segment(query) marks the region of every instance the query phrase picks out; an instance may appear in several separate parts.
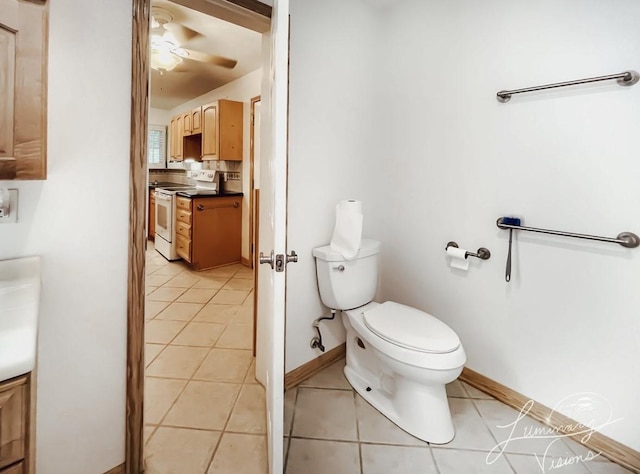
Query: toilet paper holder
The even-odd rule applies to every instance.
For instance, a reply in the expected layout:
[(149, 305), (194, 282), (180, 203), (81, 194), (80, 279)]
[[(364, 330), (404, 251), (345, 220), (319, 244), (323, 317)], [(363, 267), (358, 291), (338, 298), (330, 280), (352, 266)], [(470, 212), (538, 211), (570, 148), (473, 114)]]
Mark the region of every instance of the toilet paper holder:
[[(475, 253), (467, 251), (465, 254), (465, 259), (470, 256), (479, 258), (483, 260), (488, 260), (491, 255), (490, 251), (487, 248), (481, 247)], [(449, 241), (444, 249), (446, 250), (450, 247), (459, 248), (459, 245), (454, 241)]]

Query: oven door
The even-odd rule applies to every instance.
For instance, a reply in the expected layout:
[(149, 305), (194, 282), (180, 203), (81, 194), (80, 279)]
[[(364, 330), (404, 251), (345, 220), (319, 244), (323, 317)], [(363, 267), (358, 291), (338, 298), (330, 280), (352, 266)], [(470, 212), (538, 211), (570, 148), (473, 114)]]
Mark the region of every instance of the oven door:
[(174, 195), (161, 192), (163, 191), (156, 190), (156, 218), (155, 227), (156, 236), (159, 236), (169, 243), (173, 242), (172, 241), (173, 213), (173, 203)]

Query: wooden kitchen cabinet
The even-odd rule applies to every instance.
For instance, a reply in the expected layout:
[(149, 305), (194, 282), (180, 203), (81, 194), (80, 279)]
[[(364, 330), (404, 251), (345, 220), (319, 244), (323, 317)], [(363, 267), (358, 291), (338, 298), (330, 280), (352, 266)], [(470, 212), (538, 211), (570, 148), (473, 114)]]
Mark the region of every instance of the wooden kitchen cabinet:
[(217, 160), (242, 161), (243, 153), (243, 102), (220, 100), (215, 102), (202, 106), (202, 160)]
[(24, 463), (20, 461), (20, 463), (15, 464), (5, 469), (0, 470), (0, 474), (27, 474), (27, 471)]
[[(25, 469), (18, 469), (16, 465), (21, 466), (27, 455), (27, 432), (29, 408), (30, 388), (28, 375), (23, 375), (0, 383), (0, 473), (26, 473)], [(11, 466), (8, 470), (3, 470), (9, 466)]]
[(48, 2), (26, 2), (19, 0), (2, 0), (0, 10), (0, 180), (9, 179), (46, 179), (47, 81), (48, 20)]
[(190, 263), (192, 268), (196, 270), (203, 270), (240, 262), (241, 258), (242, 206), (242, 196), (219, 196), (212, 198), (189, 198), (178, 197), (176, 202), (177, 208), (176, 226), (178, 255)]
[(202, 132), (202, 107), (195, 107), (191, 112), (191, 132), (194, 134)]
[(155, 189), (149, 189), (149, 201), (148, 230), (148, 239), (155, 240)]
[(183, 161), (183, 122), (184, 124), (183, 118), (183, 114), (175, 117), (176, 123), (175, 141), (172, 139), (172, 143), (175, 143), (175, 151), (174, 160), (179, 161)]

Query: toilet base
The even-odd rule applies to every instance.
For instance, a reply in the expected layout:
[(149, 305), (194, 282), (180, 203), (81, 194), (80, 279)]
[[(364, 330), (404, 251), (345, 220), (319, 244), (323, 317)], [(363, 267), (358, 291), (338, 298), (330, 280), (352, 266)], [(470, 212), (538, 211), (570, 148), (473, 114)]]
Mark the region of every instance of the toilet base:
[(455, 434), (447, 398), (445, 385), (426, 386), (407, 379), (395, 380), (393, 392), (389, 392), (385, 385), (389, 386), (391, 381), (378, 380), (373, 383), (367, 380), (346, 364), (344, 370), (345, 376), (357, 393), (381, 413), (399, 427), (416, 438), (435, 444), (444, 444), (449, 442), (453, 439)]

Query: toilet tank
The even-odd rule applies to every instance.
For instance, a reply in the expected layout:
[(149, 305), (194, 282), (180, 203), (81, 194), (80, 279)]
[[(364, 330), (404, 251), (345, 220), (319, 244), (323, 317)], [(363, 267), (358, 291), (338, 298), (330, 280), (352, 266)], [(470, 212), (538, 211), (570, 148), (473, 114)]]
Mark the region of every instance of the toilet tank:
[(363, 239), (358, 253), (353, 259), (347, 260), (339, 253), (334, 250), (329, 246), (318, 247), (313, 250), (313, 255), (316, 259), (316, 268), (319, 290), (323, 304), (331, 309), (342, 310), (352, 309), (366, 304), (373, 300), (377, 288), (378, 278), (378, 256), (380, 249), (380, 242), (372, 239)]

